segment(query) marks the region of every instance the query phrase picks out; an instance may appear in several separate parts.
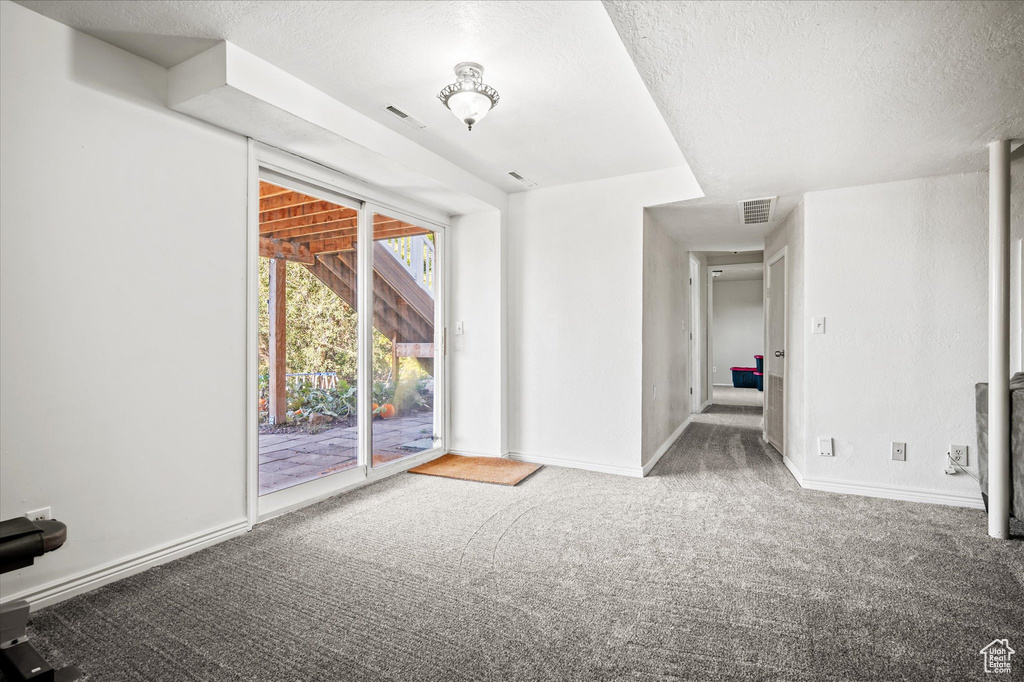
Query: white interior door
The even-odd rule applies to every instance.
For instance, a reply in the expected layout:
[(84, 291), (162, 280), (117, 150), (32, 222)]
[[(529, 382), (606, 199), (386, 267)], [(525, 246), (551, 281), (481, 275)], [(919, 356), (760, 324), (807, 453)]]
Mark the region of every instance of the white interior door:
[(785, 394), (786, 307), (787, 297), (786, 272), (786, 260), (784, 254), (768, 263), (767, 295), (768, 338), (766, 358), (765, 415), (765, 437), (779, 452), (784, 454)]

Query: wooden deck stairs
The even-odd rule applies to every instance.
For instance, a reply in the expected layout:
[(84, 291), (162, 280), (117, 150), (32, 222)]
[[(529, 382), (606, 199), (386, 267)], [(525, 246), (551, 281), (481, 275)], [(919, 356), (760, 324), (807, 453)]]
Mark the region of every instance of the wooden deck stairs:
[[(358, 211), (265, 182), (260, 183), (260, 256), (301, 263), (352, 308), (358, 310), (356, 291), (356, 238)], [(424, 238), (430, 231), (412, 224), (377, 214), (374, 219), (374, 327), (395, 343), (434, 343), (434, 304), (432, 292), (424, 279), (418, 282), (413, 272), (432, 278), (432, 243), (427, 244), (430, 261), (426, 266), (415, 250), (409, 255), (411, 241), (423, 250)]]

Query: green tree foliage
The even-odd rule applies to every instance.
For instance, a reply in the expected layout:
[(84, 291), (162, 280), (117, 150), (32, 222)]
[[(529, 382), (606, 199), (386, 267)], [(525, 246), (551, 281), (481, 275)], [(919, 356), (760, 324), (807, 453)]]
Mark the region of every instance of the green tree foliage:
[[(356, 380), (357, 348), (357, 313), (345, 302), (301, 264), (288, 262), (286, 268), (286, 369), (287, 373), (337, 372), (338, 376), (353, 384)], [(259, 258), (260, 303), (259, 308), (259, 353), (260, 375), (268, 374), (269, 368), (269, 259)], [(373, 347), (374, 381), (391, 382), (391, 341), (375, 329)]]

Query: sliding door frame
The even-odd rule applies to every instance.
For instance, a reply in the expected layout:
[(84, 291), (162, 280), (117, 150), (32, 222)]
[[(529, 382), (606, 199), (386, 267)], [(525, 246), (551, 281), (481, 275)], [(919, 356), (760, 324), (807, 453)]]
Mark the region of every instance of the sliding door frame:
[[(246, 231), (247, 272), (246, 289), (246, 445), (245, 449), (247, 522), (250, 529), (259, 522), (400, 472), (441, 455), (447, 451), (450, 415), (447, 351), (447, 260), (445, 250), (445, 231), (450, 225), (450, 215), (373, 186), (317, 163), (251, 139), (248, 143), (248, 193)], [(433, 231), (437, 234), (435, 270), (435, 356), (435, 425), (440, 441), (430, 450), (412, 455), (383, 468), (372, 468), (372, 389), (357, 391), (359, 460), (356, 467), (285, 489), (290, 495), (278, 495), (272, 504), (260, 504), (259, 489), (258, 344), (259, 292), (259, 185), (261, 178), (276, 175), (287, 178), (287, 184), (347, 205), (360, 211), (357, 241), (358, 246), (357, 298), (360, 310), (371, 312), (358, 315), (358, 368), (360, 384), (372, 386), (372, 374), (373, 292), (373, 213), (386, 213)]]
[[(434, 363), (435, 397), (433, 409), (434, 417), (432, 436), (440, 437), (431, 449), (414, 455), (417, 461), (429, 460), (446, 453), (447, 436), (450, 413), (448, 395), (446, 338), (447, 306), (447, 289), (446, 226), (425, 223), (423, 219), (413, 213), (371, 202), (366, 202), (360, 220), (359, 239), (366, 239), (367, 244), (373, 244), (373, 215), (379, 214), (431, 230), (435, 236), (434, 305)], [(371, 449), (367, 447), (367, 472), (372, 478), (376, 472), (407, 469), (401, 465), (409, 461), (413, 456), (373, 466)], [(373, 284), (371, 279), (368, 283), (367, 299), (360, 297), (360, 304), (372, 310), (373, 300)], [(368, 348), (372, 348), (372, 318), (367, 330), (360, 330), (360, 341), (366, 343)], [(367, 267), (367, 273), (372, 271), (374, 254), (372, 247), (366, 250), (367, 265), (360, 261), (359, 268)], [(360, 411), (361, 415), (370, 413), (372, 406), (372, 391), (367, 397), (366, 412)], [(372, 376), (372, 358), (368, 352), (366, 360), (368, 376)], [(372, 434), (372, 420), (370, 420), (366, 436)], [(446, 397), (439, 406), (435, 396)], [(363, 235), (363, 225), (367, 226), (368, 235)]]

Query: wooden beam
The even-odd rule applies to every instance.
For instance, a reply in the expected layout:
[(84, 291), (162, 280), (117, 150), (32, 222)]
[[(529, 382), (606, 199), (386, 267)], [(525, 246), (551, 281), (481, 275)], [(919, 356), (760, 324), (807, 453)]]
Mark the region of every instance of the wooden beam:
[[(434, 316), (434, 301), (430, 294), (417, 284), (387, 245), (380, 242), (374, 242), (374, 267), (376, 274), (383, 278), (391, 289), (419, 315), (428, 323), (433, 324)], [(415, 339), (420, 342), (425, 339)]]
[[(399, 342), (425, 342), (433, 340), (433, 318), (426, 319), (405, 302), (399, 294), (379, 272), (375, 271), (373, 279), (374, 283), (374, 327), (390, 338), (397, 330)], [(329, 286), (352, 306), (352, 301), (348, 298), (349, 292), (355, 290), (356, 282), (355, 270), (356, 254), (350, 251), (329, 255), (321, 255), (317, 260), (317, 264), (322, 265), (334, 276), (335, 280), (343, 289), (336, 288), (329, 282), (321, 278)]]
[(324, 200), (315, 197), (292, 191), (288, 191), (287, 193), (260, 198), (260, 212), (310, 203), (320, 202)]
[(318, 238), (312, 235), (344, 229), (348, 230), (354, 235), (357, 228), (357, 217), (349, 217), (338, 220), (317, 222), (311, 221), (305, 225), (297, 225), (283, 229), (276, 228), (270, 229), (260, 225), (260, 234), (278, 239), (288, 239), (300, 237)]
[(261, 199), (266, 197), (267, 198), (292, 192), (293, 191), (264, 181), (260, 181), (259, 194)]
[[(303, 242), (315, 240), (331, 239), (341, 237), (355, 237), (357, 233), (357, 219), (347, 219), (330, 223), (317, 224), (306, 227), (299, 227), (267, 233), (263, 236), (277, 239)], [(420, 228), (400, 223), (397, 226), (385, 229), (375, 229), (374, 239), (378, 240), (404, 236), (423, 234)]]
[(355, 250), (355, 241), (353, 237), (346, 236), (326, 239), (317, 239), (309, 242), (307, 247), (309, 252), (314, 255), (334, 253)]
[(399, 367), (400, 369), (398, 350), (399, 338), (397, 332), (394, 332), (391, 337), (391, 354), (392, 376), (392, 381), (397, 384), (399, 377)]
[(355, 221), (359, 213), (353, 209), (334, 207), (333, 209), (295, 217), (290, 217), (272, 221), (266, 221), (261, 218), (259, 229), (261, 234), (265, 234), (277, 232), (291, 228), (302, 227), (310, 227), (332, 222), (347, 220)]
[(287, 219), (299, 217), (317, 215), (345, 208), (331, 202), (323, 201), (318, 202), (309, 203), (270, 210), (261, 210), (259, 218), (261, 225)]
[(305, 264), (310, 266), (314, 261), (314, 257), (310, 250), (307, 246), (293, 242), (260, 237), (259, 240), (259, 256), (268, 258), (288, 260)]
[[(272, 221), (261, 220), (259, 228), (261, 234), (280, 238), (279, 233), (286, 231), (291, 232), (308, 228), (310, 232), (324, 231), (326, 229), (337, 229), (341, 227), (350, 227), (354, 229), (357, 225), (358, 213), (353, 209), (339, 207), (330, 211)], [(375, 240), (381, 232), (401, 229), (416, 234), (425, 234), (430, 232), (399, 220), (376, 216), (374, 223)], [(326, 227), (334, 223), (343, 223), (332, 227)]]
[(287, 402), (286, 379), (286, 261), (282, 259), (271, 259), (270, 264), (269, 289), (270, 294), (269, 303), (269, 410), (271, 423), (280, 424), (286, 422)]
[(399, 357), (426, 358), (434, 358), (434, 343), (397, 343), (397, 353)]

